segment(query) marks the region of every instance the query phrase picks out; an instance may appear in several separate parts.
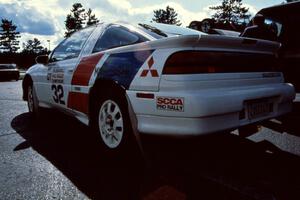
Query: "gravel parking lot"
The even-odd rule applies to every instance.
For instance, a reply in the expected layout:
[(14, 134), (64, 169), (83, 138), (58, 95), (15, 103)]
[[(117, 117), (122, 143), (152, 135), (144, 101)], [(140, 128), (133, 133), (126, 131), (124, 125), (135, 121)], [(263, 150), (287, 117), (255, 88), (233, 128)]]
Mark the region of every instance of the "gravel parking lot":
[(225, 133), (202, 137), (182, 139), (142, 136), (143, 156), (139, 154), (127, 156), (125, 151), (124, 155), (118, 158), (105, 155), (99, 146), (99, 140), (91, 134), (89, 128), (75, 120), (57, 112), (47, 112), (45, 116), (37, 122), (27, 113), (27, 104), (22, 101), (21, 81), (0, 82), (0, 199), (143, 199), (147, 200), (162, 199), (284, 199), (300, 199), (300, 128), (297, 123), (300, 118), (300, 102), (295, 102), (294, 111), (283, 118), (265, 122), (260, 132), (245, 139), (240, 137), (235, 134)]

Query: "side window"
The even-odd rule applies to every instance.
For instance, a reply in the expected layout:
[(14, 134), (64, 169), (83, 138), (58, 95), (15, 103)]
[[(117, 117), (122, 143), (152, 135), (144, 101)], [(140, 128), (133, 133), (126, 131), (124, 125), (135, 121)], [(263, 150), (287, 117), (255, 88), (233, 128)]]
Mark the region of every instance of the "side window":
[(90, 27), (74, 33), (68, 38), (61, 42), (58, 47), (56, 47), (50, 59), (50, 62), (54, 62), (64, 60), (78, 57), (85, 43), (85, 42), (94, 29), (94, 27)]
[(282, 27), (283, 27), (282, 23), (278, 22), (280, 21), (274, 21), (276, 20), (266, 18), (265, 21), (266, 26), (272, 31), (276, 34), (277, 38), (278, 37), (281, 35), (282, 31)]
[(93, 50), (93, 53), (101, 51), (115, 47), (123, 46), (145, 41), (147, 40), (142, 36), (141, 37), (138, 33), (132, 32), (124, 28), (116, 25), (112, 25), (114, 26), (109, 27), (98, 40)]

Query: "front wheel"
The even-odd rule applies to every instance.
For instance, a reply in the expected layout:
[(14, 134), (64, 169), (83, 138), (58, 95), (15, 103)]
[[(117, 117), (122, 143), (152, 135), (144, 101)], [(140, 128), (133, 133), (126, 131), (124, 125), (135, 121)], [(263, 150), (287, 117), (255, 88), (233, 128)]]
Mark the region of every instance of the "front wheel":
[(27, 88), (27, 104), (29, 113), (30, 113), (35, 117), (37, 118), (41, 116), (41, 110), (39, 106), (38, 107), (38, 102), (35, 91), (33, 87), (33, 85), (29, 85)]
[(32, 85), (29, 85), (27, 89), (27, 103), (28, 109), (30, 113), (34, 113), (34, 106), (35, 104), (33, 89)]

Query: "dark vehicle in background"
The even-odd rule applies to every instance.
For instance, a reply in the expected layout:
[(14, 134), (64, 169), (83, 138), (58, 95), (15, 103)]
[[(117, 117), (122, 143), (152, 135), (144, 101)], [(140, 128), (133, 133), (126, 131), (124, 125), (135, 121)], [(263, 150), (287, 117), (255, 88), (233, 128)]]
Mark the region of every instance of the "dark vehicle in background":
[(211, 18), (207, 18), (200, 21), (193, 21), (189, 24), (188, 28), (194, 29), (208, 34), (220, 35), (235, 36), (239, 36), (241, 31), (243, 31), (245, 27), (245, 25), (241, 24), (235, 24), (224, 21), (217, 21)]
[(276, 6), (265, 8), (259, 11), (258, 14), (262, 14), (265, 18), (265, 24), (277, 34), (277, 41), (281, 42), (282, 46), (279, 54), (282, 64), (282, 70), (284, 74), (286, 81), (292, 83), (295, 87), (298, 93), (300, 90), (300, 41), (300, 1), (291, 3), (281, 4)]
[(19, 70), (17, 69), (16, 64), (0, 64), (0, 80), (19, 80), (20, 76)]

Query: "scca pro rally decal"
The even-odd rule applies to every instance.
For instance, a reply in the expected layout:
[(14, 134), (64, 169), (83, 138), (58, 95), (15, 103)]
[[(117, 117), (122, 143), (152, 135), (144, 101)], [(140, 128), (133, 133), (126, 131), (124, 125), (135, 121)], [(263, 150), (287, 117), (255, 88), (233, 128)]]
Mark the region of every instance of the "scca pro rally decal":
[(156, 106), (158, 110), (174, 111), (183, 112), (184, 110), (184, 98), (176, 97), (157, 97), (156, 100)]

